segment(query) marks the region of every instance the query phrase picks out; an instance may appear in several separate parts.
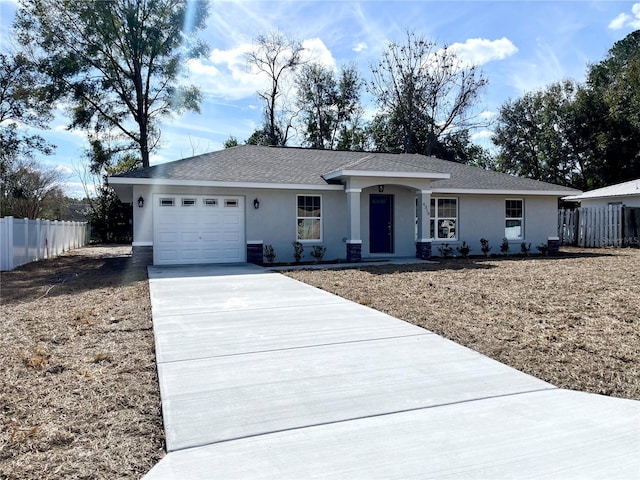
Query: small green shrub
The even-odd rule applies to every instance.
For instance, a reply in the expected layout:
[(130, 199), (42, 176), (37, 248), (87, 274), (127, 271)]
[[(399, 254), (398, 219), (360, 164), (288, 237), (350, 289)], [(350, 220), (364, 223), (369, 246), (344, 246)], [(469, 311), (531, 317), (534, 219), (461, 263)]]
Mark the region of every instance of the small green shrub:
[(445, 243), (438, 247), (438, 249), (441, 255), (445, 258), (450, 258), (453, 254), (454, 249), (447, 243)]
[(466, 243), (467, 242), (463, 241), (462, 245), (455, 248), (461, 254), (462, 258), (467, 258), (469, 254), (472, 250)]
[(500, 250), (502, 254), (508, 256), (510, 250), (510, 246), (508, 241), (507, 238), (503, 238), (503, 240), (500, 246)]
[(294, 258), (297, 264), (300, 262), (303, 255), (304, 250), (304, 246), (298, 241), (293, 241), (292, 244), (294, 248)]
[(493, 249), (491, 248), (493, 247), (489, 246), (489, 242), (486, 238), (481, 238), (480, 240), (481, 246), (481, 250), (486, 258), (487, 256), (488, 258), (489, 252)]
[(535, 248), (544, 256), (547, 256), (548, 252), (548, 245), (544, 243), (541, 244)]
[(276, 254), (274, 249), (272, 245), (265, 245), (263, 251), (263, 255), (271, 265), (273, 263), (275, 258), (276, 258)]
[(531, 250), (531, 243), (522, 242), (521, 245), (521, 254), (522, 252), (525, 256), (529, 256), (529, 254)]
[(321, 261), (326, 251), (326, 247), (324, 247), (320, 245), (315, 245), (313, 246), (313, 250), (310, 255), (314, 258), (316, 263)]

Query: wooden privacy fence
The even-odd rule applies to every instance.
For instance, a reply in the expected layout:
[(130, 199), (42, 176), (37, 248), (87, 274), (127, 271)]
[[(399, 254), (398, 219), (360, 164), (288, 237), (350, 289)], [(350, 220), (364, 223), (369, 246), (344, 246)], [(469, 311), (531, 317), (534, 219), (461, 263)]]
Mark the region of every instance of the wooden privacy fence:
[(560, 209), (558, 213), (558, 235), (562, 245), (573, 245), (581, 247), (600, 247), (613, 246), (617, 247), (638, 245), (638, 225), (640, 218), (640, 209), (625, 207), (619, 203), (601, 207), (582, 207), (574, 209)]
[(11, 217), (0, 218), (0, 271), (6, 271), (11, 270), (21, 265), (34, 261), (56, 256), (63, 252), (86, 245), (89, 240), (90, 233), (89, 224), (85, 222), (59, 221), (19, 219)]

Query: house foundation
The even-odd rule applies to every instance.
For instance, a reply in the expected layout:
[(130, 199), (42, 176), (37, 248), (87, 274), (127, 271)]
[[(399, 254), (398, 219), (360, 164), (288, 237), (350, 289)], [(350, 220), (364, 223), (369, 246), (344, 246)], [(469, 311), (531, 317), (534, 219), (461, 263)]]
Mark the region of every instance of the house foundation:
[(348, 263), (356, 263), (361, 262), (362, 258), (361, 250), (362, 250), (362, 243), (347, 243), (346, 247), (347, 251), (346, 259)]
[(432, 254), (432, 241), (416, 241), (416, 257), (420, 259), (427, 260), (431, 258)]

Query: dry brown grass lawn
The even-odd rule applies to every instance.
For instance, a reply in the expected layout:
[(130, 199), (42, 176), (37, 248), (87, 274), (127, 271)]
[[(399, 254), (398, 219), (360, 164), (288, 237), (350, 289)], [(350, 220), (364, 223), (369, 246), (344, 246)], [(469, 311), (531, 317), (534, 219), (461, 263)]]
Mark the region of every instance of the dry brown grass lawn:
[(640, 249), (564, 249), (562, 257), (540, 257), (501, 259), (448, 259), (436, 264), (393, 266), (365, 266), (355, 269), (331, 270), (305, 270), (289, 272), (289, 276), (423, 327), (509, 365), (561, 387), (632, 399), (640, 399)]
[[(128, 255), (129, 247), (89, 247), (73, 251), (54, 259), (33, 263), (1, 275), (0, 384), (0, 479), (98, 479), (141, 478), (165, 453), (154, 350), (146, 268), (133, 266)], [(288, 275), (422, 326), (559, 386), (640, 400), (640, 250), (575, 250), (561, 258), (447, 260), (436, 264), (293, 272)]]
[(57, 258), (29, 264), (1, 275), (0, 386), (0, 479), (101, 479), (140, 478), (165, 454), (159, 393), (158, 389), (146, 268), (133, 266), (128, 255), (131, 247), (89, 247), (72, 251)]

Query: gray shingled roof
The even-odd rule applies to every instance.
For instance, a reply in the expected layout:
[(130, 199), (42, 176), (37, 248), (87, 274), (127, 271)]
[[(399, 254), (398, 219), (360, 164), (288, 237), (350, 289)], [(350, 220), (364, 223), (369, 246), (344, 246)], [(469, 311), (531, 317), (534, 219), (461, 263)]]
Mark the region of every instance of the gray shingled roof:
[(525, 190), (576, 193), (573, 189), (552, 184), (495, 172), (421, 155), (322, 150), (288, 147), (274, 147), (243, 145), (113, 176), (112, 178), (181, 180), (199, 180), (213, 182), (280, 184), (322, 185), (329, 183), (322, 176), (338, 171), (363, 171), (421, 173), (450, 173), (450, 179), (433, 181), (432, 188), (441, 189)]

